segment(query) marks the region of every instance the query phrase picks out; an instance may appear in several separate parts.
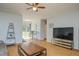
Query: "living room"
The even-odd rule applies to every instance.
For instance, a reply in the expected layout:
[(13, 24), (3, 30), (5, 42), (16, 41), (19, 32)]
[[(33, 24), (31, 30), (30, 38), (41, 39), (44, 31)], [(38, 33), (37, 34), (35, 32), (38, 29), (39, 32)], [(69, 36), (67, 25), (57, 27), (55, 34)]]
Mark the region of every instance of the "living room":
[[(38, 9), (38, 11), (33, 11), (35, 10), (29, 9), (28, 10), (26, 9), (32, 6), (30, 6), (32, 3), (0, 3), (0, 41), (1, 39), (4, 43), (4, 45), (6, 45), (8, 49), (6, 52), (8, 56), (15, 56), (24, 55), (24, 56), (28, 55), (32, 56), (33, 55), (30, 51), (34, 52), (35, 53), (37, 51), (43, 49), (45, 55), (48, 56), (78, 56), (79, 54), (79, 36), (78, 38), (79, 32), (79, 15), (78, 17), (79, 13), (79, 6), (78, 8), (79, 4), (77, 3), (65, 3), (67, 4), (63, 3), (36, 3), (36, 5), (44, 6), (41, 8), (43, 9)], [(26, 46), (30, 43), (34, 43), (35, 44), (32, 44), (28, 47), (33, 47), (33, 45), (36, 47), (36, 51), (35, 52), (35, 48), (30, 50), (31, 49), (27, 49), (27, 52), (22, 49), (21, 50), (20, 48), (24, 48), (20, 46), (19, 51), (20, 50), (20, 52), (18, 52), (18, 44), (22, 44), (20, 43), (25, 43), (22, 45)], [(28, 30), (31, 30), (27, 32), (29, 32), (29, 35), (27, 35), (23, 34), (23, 27), (24, 21), (26, 25), (29, 24), (31, 24), (31, 28)], [(62, 39), (60, 40), (62, 41), (56, 42), (63, 45), (65, 46), (62, 46), (54, 44), (55, 42), (55, 38), (57, 39)], [(64, 38), (65, 39), (67, 40), (62, 40), (63, 38), (59, 37), (58, 38), (58, 34), (61, 35), (65, 35), (66, 38)], [(41, 52), (37, 54), (34, 55), (41, 55), (42, 52)], [(26, 31), (26, 27), (27, 29), (30, 28), (25, 26), (25, 33)], [(72, 35), (68, 37), (66, 35)], [(57, 31), (55, 30), (53, 29), (57, 29)], [(31, 5), (33, 6), (35, 4)], [(62, 28), (63, 30), (63, 32), (62, 32)], [(56, 35), (54, 34), (57, 34), (57, 37)], [(25, 35), (25, 37), (22, 36)], [(59, 31), (60, 33), (57, 32)], [(64, 33), (65, 34), (61, 34), (63, 33)], [(64, 47), (67, 46), (69, 47)], [(5, 53), (4, 55), (6, 55)], [(60, 43), (61, 42), (63, 43)], [(59, 50), (61, 51), (58, 51)]]

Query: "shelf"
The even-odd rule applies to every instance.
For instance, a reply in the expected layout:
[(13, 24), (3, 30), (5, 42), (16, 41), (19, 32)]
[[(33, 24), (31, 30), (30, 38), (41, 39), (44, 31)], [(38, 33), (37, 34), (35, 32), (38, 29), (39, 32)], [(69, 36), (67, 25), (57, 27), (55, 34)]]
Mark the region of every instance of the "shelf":
[(73, 43), (71, 42), (59, 40), (53, 40), (56, 42), (61, 42), (71, 44)]
[(9, 39), (15, 39), (15, 37), (10, 37), (12, 38), (8, 37), (6, 38)]
[(63, 39), (54, 38), (54, 40), (66, 42), (72, 43), (72, 41), (71, 40)]
[(71, 49), (72, 49), (72, 47), (64, 45), (58, 44), (53, 44), (55, 45), (66, 48)]
[(56, 41), (55, 43), (57, 43), (70, 46), (73, 45), (69, 43), (59, 42)]
[(73, 47), (73, 41), (68, 40), (66, 39), (62, 39), (54, 38), (53, 44), (55, 44), (55, 45), (63, 47), (72, 49)]

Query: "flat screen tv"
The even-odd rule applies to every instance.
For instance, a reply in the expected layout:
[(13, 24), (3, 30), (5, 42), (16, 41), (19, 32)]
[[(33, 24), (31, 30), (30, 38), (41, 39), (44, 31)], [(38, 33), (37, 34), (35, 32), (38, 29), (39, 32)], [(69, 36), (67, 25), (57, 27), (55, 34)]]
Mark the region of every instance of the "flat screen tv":
[(73, 40), (73, 29), (74, 31), (73, 27), (65, 27), (61, 28), (53, 28), (53, 37), (56, 38), (64, 39), (69, 40)]

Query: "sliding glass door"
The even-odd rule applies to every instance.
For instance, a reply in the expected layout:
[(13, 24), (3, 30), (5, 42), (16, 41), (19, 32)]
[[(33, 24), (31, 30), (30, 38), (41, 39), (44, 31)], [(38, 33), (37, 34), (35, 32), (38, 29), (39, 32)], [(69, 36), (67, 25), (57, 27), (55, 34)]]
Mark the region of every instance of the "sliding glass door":
[(31, 37), (31, 23), (23, 23), (23, 28), (22, 33), (23, 39), (30, 39)]

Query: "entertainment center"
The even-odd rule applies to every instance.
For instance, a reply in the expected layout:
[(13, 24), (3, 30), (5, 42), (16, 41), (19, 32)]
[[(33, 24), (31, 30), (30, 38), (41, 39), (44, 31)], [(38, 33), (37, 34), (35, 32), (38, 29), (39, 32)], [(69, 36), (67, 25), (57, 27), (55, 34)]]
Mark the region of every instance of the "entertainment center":
[(53, 28), (53, 35), (54, 41), (53, 39), (53, 44), (66, 48), (72, 49), (73, 47), (73, 43), (74, 45), (73, 40), (73, 31), (74, 31), (73, 27), (62, 27), (60, 28)]

